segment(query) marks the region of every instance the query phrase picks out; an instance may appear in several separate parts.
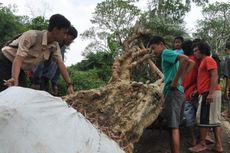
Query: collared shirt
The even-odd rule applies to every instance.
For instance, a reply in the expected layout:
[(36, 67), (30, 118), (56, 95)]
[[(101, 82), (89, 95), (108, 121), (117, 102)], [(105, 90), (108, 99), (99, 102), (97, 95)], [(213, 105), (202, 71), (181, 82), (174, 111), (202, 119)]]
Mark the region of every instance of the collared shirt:
[[(22, 64), (21, 67), (23, 70), (31, 70), (37, 65), (43, 61), (48, 60), (50, 55), (52, 55), (53, 60), (62, 60), (62, 58), (59, 45), (57, 42), (53, 42), (49, 44), (48, 45), (47, 38), (47, 31), (29, 30), (22, 34), (19, 38), (15, 40), (8, 46), (3, 47), (2, 50), (3, 53), (12, 63), (14, 59), (16, 55), (17, 55), (23, 58)], [(18, 46), (17, 48), (11, 47), (9, 46)]]
[(184, 54), (184, 53), (183, 49), (178, 49), (180, 50), (173, 50), (176, 52), (180, 54)]

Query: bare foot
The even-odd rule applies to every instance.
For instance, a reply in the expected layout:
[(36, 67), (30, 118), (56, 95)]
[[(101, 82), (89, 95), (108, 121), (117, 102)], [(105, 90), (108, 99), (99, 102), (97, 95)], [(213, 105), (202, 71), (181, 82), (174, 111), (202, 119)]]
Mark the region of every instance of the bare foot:
[(210, 150), (214, 151), (218, 153), (222, 153), (223, 151), (223, 150), (222, 146), (214, 146), (209, 149)]

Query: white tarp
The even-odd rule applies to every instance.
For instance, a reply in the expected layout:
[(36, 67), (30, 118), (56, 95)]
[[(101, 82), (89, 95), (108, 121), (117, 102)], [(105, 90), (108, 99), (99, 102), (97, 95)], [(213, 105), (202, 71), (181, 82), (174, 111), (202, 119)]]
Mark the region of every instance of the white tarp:
[(113, 141), (94, 127), (85, 117), (75, 110), (67, 105), (61, 98), (54, 97), (46, 92), (18, 87), (11, 87), (0, 93), (0, 153), (124, 153), (124, 151)]

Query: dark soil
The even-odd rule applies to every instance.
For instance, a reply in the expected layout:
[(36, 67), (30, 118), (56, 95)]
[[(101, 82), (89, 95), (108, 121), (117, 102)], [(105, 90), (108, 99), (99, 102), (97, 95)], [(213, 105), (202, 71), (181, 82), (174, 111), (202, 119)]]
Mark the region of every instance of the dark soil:
[[(143, 134), (140, 140), (135, 146), (134, 153), (170, 153), (170, 148), (168, 131), (164, 130), (156, 129), (146, 129)], [(190, 143), (190, 138), (189, 134), (186, 129), (187, 128), (182, 127), (180, 130), (181, 138), (181, 153), (189, 153), (188, 148), (191, 147), (189, 143)], [(224, 151), (224, 153), (230, 153), (230, 137), (229, 130), (227, 133), (226, 129), (223, 128), (222, 135), (222, 140)], [(215, 153), (212, 151), (204, 151), (200, 153)], [(213, 139), (213, 134), (211, 131), (211, 136)], [(210, 147), (213, 145), (209, 145)]]

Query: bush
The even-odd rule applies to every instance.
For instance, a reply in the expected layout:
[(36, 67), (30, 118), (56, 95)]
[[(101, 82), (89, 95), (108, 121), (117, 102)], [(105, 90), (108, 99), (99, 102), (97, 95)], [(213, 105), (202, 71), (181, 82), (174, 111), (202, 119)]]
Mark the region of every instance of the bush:
[[(105, 82), (99, 78), (98, 73), (101, 70), (96, 69), (92, 69), (88, 71), (76, 71), (78, 70), (72, 71), (70, 72), (72, 81), (74, 85), (74, 89), (77, 90), (85, 90), (90, 89), (97, 88), (101, 86), (106, 84), (106, 82)], [(66, 84), (62, 78), (60, 82), (59, 89), (60, 95), (66, 95)]]

